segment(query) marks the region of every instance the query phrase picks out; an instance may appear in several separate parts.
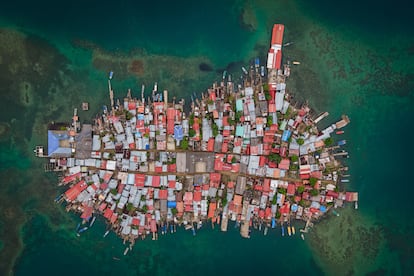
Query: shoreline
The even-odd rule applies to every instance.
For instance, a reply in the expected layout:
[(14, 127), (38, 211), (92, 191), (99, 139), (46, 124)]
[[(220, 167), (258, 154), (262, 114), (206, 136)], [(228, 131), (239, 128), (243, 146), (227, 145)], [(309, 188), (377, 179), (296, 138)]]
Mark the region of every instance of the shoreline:
[[(118, 98), (115, 102), (111, 81), (114, 73), (109, 74), (108, 85), (111, 104), (109, 108), (104, 105), (103, 114), (97, 116), (93, 125), (81, 125), (75, 108), (71, 124), (55, 123), (49, 125), (48, 135), (49, 143), (47, 153), (41, 145), (35, 149), (36, 155), (50, 158), (46, 170), (65, 172), (60, 184), (71, 186), (65, 193), (56, 198), (56, 202), (67, 201), (66, 209), (81, 213), (82, 222), (76, 230), (78, 236), (92, 226), (97, 214), (103, 215), (109, 222), (110, 226), (123, 240), (132, 243), (125, 249), (125, 255), (138, 237), (152, 236), (155, 241), (159, 232), (175, 232), (176, 225), (183, 225), (195, 235), (203, 223), (210, 220), (213, 228), (215, 223), (220, 226), (222, 231), (227, 231), (227, 220), (236, 221), (242, 237), (249, 238), (250, 226), (266, 232), (280, 224), (283, 236), (295, 234), (295, 228), (290, 226), (290, 218), (306, 221), (306, 227), (300, 230), (302, 239), (314, 220), (324, 215), (333, 207), (341, 207), (345, 201), (357, 204), (358, 194), (339, 191), (338, 184), (347, 181), (343, 172), (347, 170), (335, 157), (349, 155), (344, 150), (338, 151), (347, 142), (343, 139), (334, 146), (331, 134), (343, 134), (341, 129), (351, 121), (346, 117), (322, 130), (318, 130), (317, 123), (327, 116), (326, 111), (315, 118), (306, 103), (298, 106), (287, 93), (285, 81), (290, 76), (291, 64), (289, 60), (281, 67), (281, 54), (284, 25), (275, 24), (267, 64), (267, 73), (258, 59), (248, 69), (241, 67), (244, 74), (241, 84), (235, 83), (223, 71), (223, 79), (201, 94), (201, 99), (192, 96), (191, 113), (185, 114), (185, 99), (169, 102), (167, 90), (159, 92), (155, 83), (151, 96), (144, 97), (146, 87), (142, 86), (141, 97), (133, 98), (130, 89), (122, 103)], [(294, 66), (301, 63), (294, 61)]]

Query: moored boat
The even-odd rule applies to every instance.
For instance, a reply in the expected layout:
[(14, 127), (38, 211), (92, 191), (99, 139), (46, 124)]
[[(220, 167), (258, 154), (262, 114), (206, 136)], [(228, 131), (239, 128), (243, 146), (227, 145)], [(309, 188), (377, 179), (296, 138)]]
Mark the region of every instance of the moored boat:
[(301, 235), (302, 240), (305, 240), (304, 234), (302, 232)]
[(336, 131), (336, 134), (340, 135), (344, 133), (344, 131), (342, 130), (338, 131)]
[(82, 233), (86, 231), (88, 228), (86, 225), (85, 227), (81, 228), (78, 232), (78, 233)]
[(291, 227), (289, 225), (287, 229), (288, 229), (288, 235), (291, 236)]
[(93, 227), (92, 226), (94, 223), (96, 219), (96, 216), (93, 216), (89, 225), (89, 227)]
[(104, 238), (109, 234), (110, 230), (107, 230), (104, 234), (103, 236)]
[(294, 236), (295, 234), (295, 227), (293, 226), (291, 227), (292, 233)]
[(110, 71), (109, 74), (109, 79), (111, 80), (113, 77), (113, 71)]
[(282, 233), (282, 236), (286, 235), (285, 234), (285, 230), (283, 224), (281, 229)]

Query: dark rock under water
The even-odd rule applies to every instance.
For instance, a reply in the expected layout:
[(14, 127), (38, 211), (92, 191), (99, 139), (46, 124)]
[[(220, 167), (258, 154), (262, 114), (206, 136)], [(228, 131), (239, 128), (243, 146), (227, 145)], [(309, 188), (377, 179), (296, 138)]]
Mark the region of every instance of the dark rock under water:
[(210, 65), (206, 63), (200, 63), (199, 65), (199, 69), (200, 71), (209, 72), (213, 71), (213, 67)]

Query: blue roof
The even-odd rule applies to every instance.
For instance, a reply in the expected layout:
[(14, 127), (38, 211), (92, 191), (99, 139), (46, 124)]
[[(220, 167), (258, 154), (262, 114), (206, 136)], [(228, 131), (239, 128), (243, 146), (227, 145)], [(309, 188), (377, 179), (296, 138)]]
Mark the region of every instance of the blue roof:
[(291, 211), (296, 212), (298, 209), (298, 205), (297, 204), (293, 204), (291, 207)]
[(290, 137), (291, 133), (291, 131), (289, 130), (285, 130), (283, 133), (282, 137), (282, 141), (287, 142)]
[(326, 212), (326, 207), (322, 205), (321, 205), (319, 209), (321, 212)]
[(174, 128), (174, 138), (179, 141), (183, 140), (183, 129), (181, 125), (176, 125)]
[(49, 130), (48, 133), (48, 155), (51, 156), (55, 155), (56, 156), (70, 156), (72, 151), (71, 148), (67, 147), (60, 147), (60, 141), (69, 139), (69, 137), (67, 133), (59, 133), (55, 131)]

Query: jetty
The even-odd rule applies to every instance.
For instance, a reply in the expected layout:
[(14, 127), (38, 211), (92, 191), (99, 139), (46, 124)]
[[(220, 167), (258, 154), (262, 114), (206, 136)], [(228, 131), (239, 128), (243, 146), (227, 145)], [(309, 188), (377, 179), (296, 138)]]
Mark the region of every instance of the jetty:
[[(291, 219), (306, 222), (304, 232), (333, 206), (343, 206), (345, 202), (357, 203), (358, 193), (345, 191), (339, 177), (345, 168), (336, 157), (344, 155), (333, 151), (340, 146), (345, 146), (344, 142), (334, 146), (335, 131), (346, 126), (351, 121), (346, 117), (324, 129), (319, 129), (317, 123), (328, 115), (327, 111), (313, 121), (311, 109), (306, 103), (294, 103), (286, 88), (286, 80), (291, 72), (289, 63), (282, 65), (283, 25), (275, 23), (267, 63), (261, 66), (258, 57), (251, 65), (242, 67), (244, 73), (239, 83), (234, 82), (229, 73), (224, 72), (220, 82), (214, 84), (198, 98), (193, 94), (190, 104), (189, 113), (184, 99), (169, 101), (169, 90), (158, 91), (158, 82), (147, 96), (143, 85), (138, 95), (129, 89), (124, 97), (115, 92), (116, 80), (111, 72), (108, 79), (109, 109), (104, 105), (101, 111), (90, 124), (81, 124), (75, 107), (71, 123), (49, 125), (47, 153), (41, 145), (34, 150), (38, 157), (47, 157), (54, 170), (62, 173), (59, 184), (67, 188), (59, 200), (65, 204), (67, 210), (80, 213), (82, 220), (94, 222), (96, 216), (103, 216), (111, 229), (131, 246), (125, 248), (125, 256), (137, 240), (151, 237), (155, 241), (168, 233), (168, 224), (173, 234), (177, 225), (192, 231), (193, 235), (205, 224), (220, 224), (221, 231), (226, 231), (231, 222), (240, 229), (241, 237), (250, 238), (252, 229), (264, 230), (265, 235), (279, 224), (284, 237), (286, 224), (288, 236), (295, 235), (295, 228), (289, 224)], [(267, 67), (267, 75), (261, 68)]]

